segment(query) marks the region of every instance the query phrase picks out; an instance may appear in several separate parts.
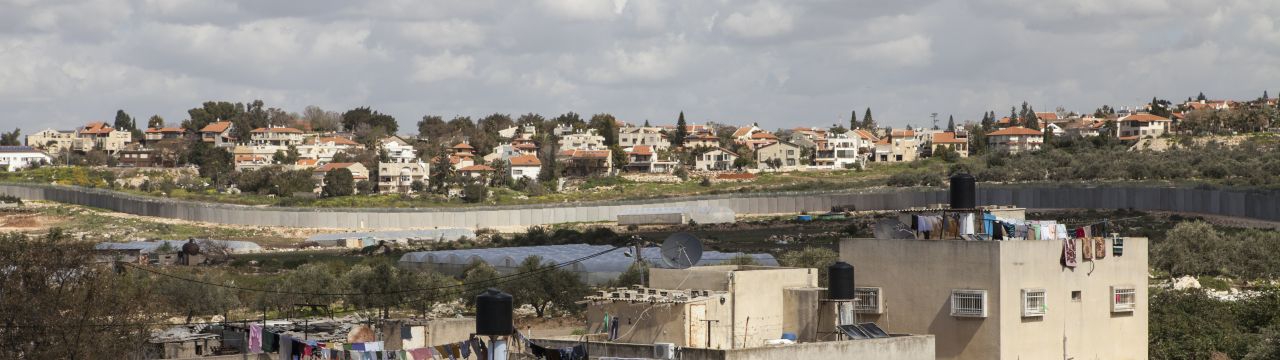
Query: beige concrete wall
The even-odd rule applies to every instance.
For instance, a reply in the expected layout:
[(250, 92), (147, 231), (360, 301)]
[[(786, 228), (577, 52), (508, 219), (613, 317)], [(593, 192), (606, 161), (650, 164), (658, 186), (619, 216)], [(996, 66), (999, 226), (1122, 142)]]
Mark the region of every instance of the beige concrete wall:
[(784, 290), (784, 305), (783, 332), (790, 332), (796, 334), (798, 342), (814, 342), (817, 338), (820, 300), (826, 297), (826, 288), (797, 288)]
[(935, 360), (935, 337), (927, 335), (907, 336), (875, 339), (809, 343), (780, 346), (729, 350), (725, 351), (724, 359), (729, 360), (817, 359), (866, 359), (889, 360)]
[(683, 290), (691, 289), (721, 291), (728, 291), (730, 287), (730, 281), (729, 272), (737, 267), (730, 265), (720, 265), (716, 266), (703, 266), (686, 269), (673, 269), (649, 268), (649, 287), (660, 289)]
[[(647, 344), (658, 343), (672, 343), (682, 347), (707, 348), (707, 326), (710, 326), (710, 348), (728, 348), (730, 343), (729, 325), (732, 317), (731, 311), (733, 303), (730, 294), (712, 296), (710, 299), (685, 303), (661, 303), (618, 301), (598, 301), (588, 306), (587, 317), (589, 332), (603, 332), (603, 318), (606, 313), (619, 319), (619, 338), (614, 342)], [(700, 319), (690, 311), (697, 307), (705, 308), (705, 315)], [(717, 320), (710, 324), (698, 320)], [(723, 305), (719, 300), (722, 296), (726, 299)]]
[(771, 268), (759, 270), (740, 270), (732, 272), (731, 293), (734, 299), (733, 320), (733, 348), (762, 346), (765, 340), (780, 338), (784, 331), (785, 305), (785, 289), (802, 287), (807, 288), (817, 287), (817, 270), (805, 268)]
[[(887, 331), (893, 333), (932, 334), (936, 336), (936, 354), (938, 359), (993, 359), (999, 352), (999, 336), (1000, 312), (989, 309), (1000, 309), (999, 273), (1000, 269), (999, 242), (976, 242), (937, 240), (899, 240), (845, 239), (840, 242), (840, 259), (855, 266), (855, 282), (857, 287), (881, 287), (884, 315), (859, 314), (859, 322), (874, 322)], [(980, 289), (988, 291), (988, 318), (959, 318), (950, 316), (950, 297), (952, 289)]]
[[(1059, 263), (1062, 245), (1061, 241), (1021, 241), (1001, 242), (1002, 303), (1011, 305), (1001, 308), (1001, 359), (1146, 359), (1148, 338), (1147, 238), (1126, 238), (1124, 256), (1116, 257), (1111, 253), (1111, 240), (1106, 241), (1106, 257), (1092, 262), (1083, 261), (1073, 270), (1062, 267)], [(1046, 289), (1047, 311), (1042, 317), (1021, 317), (1021, 289)], [(1127, 286), (1136, 289), (1136, 307), (1133, 313), (1111, 313), (1111, 286)], [(1081, 291), (1081, 301), (1071, 300), (1071, 291)]]

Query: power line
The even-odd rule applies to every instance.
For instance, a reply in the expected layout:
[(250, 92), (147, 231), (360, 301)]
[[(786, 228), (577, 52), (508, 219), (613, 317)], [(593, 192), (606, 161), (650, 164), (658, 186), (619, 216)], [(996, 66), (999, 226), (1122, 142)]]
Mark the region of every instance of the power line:
[[(397, 290), (393, 291), (364, 293), (360, 292), (350, 293), (344, 292), (334, 293), (301, 292), (282, 290), (244, 287), (215, 283), (172, 274), (129, 263), (123, 263), (124, 265), (150, 273), (183, 281), (209, 286), (220, 287), (242, 291), (294, 295), (329, 296), (383, 295), (431, 291), (435, 291), (462, 286), (463, 285), (455, 285), (433, 288), (421, 288)], [(494, 281), (512, 277), (557, 269), (591, 259), (622, 248), (616, 247), (580, 258), (564, 262), (551, 266), (524, 273), (515, 273), (497, 277), (487, 281)]]

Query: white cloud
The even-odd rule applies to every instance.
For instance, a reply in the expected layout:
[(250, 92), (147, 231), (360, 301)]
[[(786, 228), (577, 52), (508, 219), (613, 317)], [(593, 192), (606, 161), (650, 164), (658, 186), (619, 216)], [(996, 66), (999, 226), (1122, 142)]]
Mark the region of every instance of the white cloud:
[(568, 19), (579, 20), (605, 20), (613, 18), (619, 13), (625, 2), (614, 2), (599, 0), (540, 0), (539, 3), (545, 11), (557, 16)]
[(857, 61), (871, 62), (885, 66), (921, 66), (929, 64), (932, 60), (931, 39), (923, 35), (914, 35), (907, 37), (853, 48), (849, 50), (850, 58)]
[(399, 29), (402, 35), (411, 40), (433, 47), (441, 47), (445, 48), (467, 46), (480, 46), (484, 42), (485, 36), (483, 27), (473, 22), (459, 19), (453, 19), (445, 21), (416, 22), (401, 24)]
[(722, 24), (724, 29), (734, 35), (746, 38), (763, 38), (776, 36), (790, 32), (793, 28), (794, 16), (786, 7), (770, 2), (760, 2), (748, 7), (746, 12), (735, 12), (729, 15)]
[(471, 77), (473, 75), (475, 59), (468, 55), (455, 55), (450, 51), (446, 51), (438, 55), (432, 56), (415, 56), (413, 60), (414, 73), (411, 78), (415, 81), (425, 83), (433, 82), (450, 79)]

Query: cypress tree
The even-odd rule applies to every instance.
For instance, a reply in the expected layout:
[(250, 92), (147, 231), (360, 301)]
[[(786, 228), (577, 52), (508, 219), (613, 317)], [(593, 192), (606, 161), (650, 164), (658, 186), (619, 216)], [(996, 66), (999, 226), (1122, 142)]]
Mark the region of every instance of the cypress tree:
[(856, 110), (852, 110), (854, 111), (851, 111), (850, 124), (850, 128), (848, 129), (852, 130), (856, 129), (860, 127), (860, 123), (858, 122), (856, 114)]
[(953, 115), (949, 115), (948, 125), (947, 127), (947, 131), (951, 132), (955, 132), (956, 129)]
[(871, 109), (868, 107), (865, 112), (863, 120), (863, 127), (868, 130), (874, 130), (877, 126), (872, 116)]

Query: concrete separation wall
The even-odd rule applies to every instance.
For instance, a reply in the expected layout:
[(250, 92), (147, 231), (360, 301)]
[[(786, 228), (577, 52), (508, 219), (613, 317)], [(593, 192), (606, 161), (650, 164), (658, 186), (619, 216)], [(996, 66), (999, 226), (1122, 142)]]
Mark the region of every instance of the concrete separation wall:
[[(0, 184), (0, 193), (31, 200), (45, 200), (100, 208), (138, 215), (237, 225), (357, 229), (390, 229), (520, 227), (558, 223), (615, 221), (620, 214), (656, 207), (693, 207), (724, 206), (742, 215), (829, 211), (835, 205), (861, 210), (892, 210), (947, 202), (946, 191), (936, 189), (883, 189), (851, 191), (726, 194), (667, 199), (510, 206), (488, 206), (418, 209), (378, 209), (266, 207), (195, 202), (139, 196), (101, 189), (31, 184)], [(1016, 205), (1030, 209), (1056, 208), (1157, 210), (1207, 214), (1280, 222), (1280, 192), (1127, 186), (1063, 187), (1044, 185), (980, 185), (978, 189), (979, 204)]]

